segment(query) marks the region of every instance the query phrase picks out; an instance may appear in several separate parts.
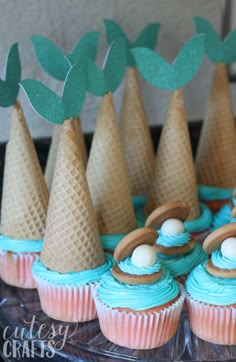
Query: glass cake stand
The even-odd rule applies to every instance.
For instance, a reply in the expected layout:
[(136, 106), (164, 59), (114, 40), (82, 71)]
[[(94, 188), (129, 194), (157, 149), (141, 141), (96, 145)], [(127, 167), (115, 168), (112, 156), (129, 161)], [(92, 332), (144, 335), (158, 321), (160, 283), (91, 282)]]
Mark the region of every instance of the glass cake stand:
[[(191, 333), (186, 312), (183, 312), (181, 318), (178, 330), (175, 337), (165, 346), (151, 350), (134, 350), (120, 347), (108, 341), (102, 334), (100, 330), (98, 320), (85, 323), (67, 323), (54, 320), (46, 316), (41, 309), (37, 290), (26, 290), (8, 286), (0, 280), (0, 324), (1, 354), (4, 361), (30, 361), (44, 360), (53, 361), (147, 361), (217, 361), (236, 360), (236, 346), (220, 346), (205, 342), (199, 339)], [(18, 356), (13, 356), (13, 351), (17, 343), (18, 349)], [(29, 353), (31, 353), (31, 359), (29, 359)]]

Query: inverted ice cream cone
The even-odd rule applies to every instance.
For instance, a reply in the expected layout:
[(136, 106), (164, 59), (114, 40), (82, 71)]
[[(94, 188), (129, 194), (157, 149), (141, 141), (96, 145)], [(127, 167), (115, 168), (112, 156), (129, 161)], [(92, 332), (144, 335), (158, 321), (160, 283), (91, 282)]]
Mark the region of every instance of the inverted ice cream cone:
[(180, 200), (188, 203), (190, 207), (190, 213), (188, 219), (191, 220), (199, 217), (200, 212), (199, 208), (197, 188), (196, 178), (194, 166), (190, 139), (184, 106), (182, 89), (178, 89), (172, 93), (160, 140), (156, 158), (154, 172), (149, 190), (147, 196), (147, 202), (145, 206), (145, 212), (148, 215), (156, 208), (168, 202)]
[(49, 203), (43, 249), (41, 255), (41, 261), (47, 268), (61, 273), (65, 273), (73, 271), (79, 271), (96, 268), (104, 263), (104, 254), (100, 242), (99, 233), (94, 210), (91, 200), (85, 174), (82, 156), (78, 144), (78, 139), (74, 122), (71, 118), (65, 122), (62, 129), (59, 145)]
[(87, 167), (87, 177), (92, 200), (96, 211), (99, 228), (101, 234), (115, 234), (126, 233), (136, 228), (135, 216), (132, 204), (128, 178), (125, 162), (120, 139), (119, 131), (116, 119), (112, 94), (108, 93), (103, 98), (99, 114), (96, 128), (91, 149)]
[(42, 238), (44, 232), (47, 208), (48, 204), (48, 191), (33, 142), (31, 137), (19, 102), (16, 102), (13, 108), (11, 119), (10, 138), (6, 147), (6, 151), (4, 172), (1, 213), (1, 233), (6, 236), (17, 239), (23, 239), (38, 240)]
[(236, 186), (236, 164), (235, 160), (236, 150), (236, 137), (235, 124), (233, 114), (232, 104), (225, 63), (218, 63), (216, 67), (212, 85), (208, 101), (206, 113), (201, 133), (196, 159), (196, 170), (198, 183), (210, 186), (214, 186), (226, 188), (231, 188)]
[[(49, 191), (51, 188), (51, 186), (54, 172), (57, 153), (58, 149), (58, 145), (60, 140), (61, 128), (61, 126), (56, 125), (55, 124), (53, 133), (50, 147), (48, 155), (47, 162), (45, 170), (45, 178)], [(74, 120), (75, 124), (78, 138), (78, 142), (80, 149), (85, 169), (86, 169), (87, 161), (87, 154), (84, 137), (82, 131), (80, 117), (78, 117)]]
[(155, 157), (153, 145), (144, 106), (139, 81), (137, 68), (129, 67), (127, 70), (126, 81), (123, 99), (120, 122), (120, 132), (129, 179), (131, 191), (132, 195), (146, 195), (150, 183), (150, 179), (153, 172)]

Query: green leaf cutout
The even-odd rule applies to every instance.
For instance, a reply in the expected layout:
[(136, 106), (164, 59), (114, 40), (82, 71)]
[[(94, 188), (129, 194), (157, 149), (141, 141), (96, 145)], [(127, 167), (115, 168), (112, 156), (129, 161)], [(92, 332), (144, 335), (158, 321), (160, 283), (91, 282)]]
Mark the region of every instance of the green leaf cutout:
[(50, 122), (57, 124), (63, 124), (65, 120), (72, 117), (75, 118), (80, 114), (85, 98), (86, 87), (85, 86), (85, 70), (83, 65), (77, 64), (70, 69), (66, 78), (66, 79), (62, 96), (61, 98), (50, 89), (40, 82), (32, 79), (23, 80), (20, 84), (32, 106), (38, 114)]
[(48, 38), (41, 36), (32, 36), (31, 39), (37, 59), (42, 68), (51, 76), (59, 80), (64, 81), (69, 70), (70, 66), (62, 51), (50, 40)]
[(183, 47), (174, 61), (173, 65), (169, 64), (162, 56), (147, 48), (140, 48), (132, 49), (131, 51), (136, 61), (137, 67), (144, 78), (156, 87), (165, 89), (174, 90), (182, 87), (188, 83), (195, 75), (201, 66), (204, 54), (204, 43), (205, 35), (199, 34), (190, 39)]
[(193, 20), (195, 25), (196, 33), (201, 33), (205, 34), (206, 38), (205, 43), (205, 52), (212, 62), (215, 63), (223, 62), (226, 64), (231, 64), (236, 61), (236, 30), (232, 30), (225, 39), (224, 41), (220, 39), (219, 35), (218, 35), (213, 27), (206, 19), (199, 17), (194, 17)]
[[(92, 60), (93, 61), (95, 61), (97, 53), (98, 47), (99, 32), (89, 32), (82, 36), (81, 38), (77, 43), (73, 49), (72, 52), (75, 56), (77, 53), (77, 57), (82, 56), (86, 56)], [(72, 65), (76, 63), (74, 61), (74, 63)], [(75, 61), (78, 62), (78, 61), (79, 60)]]
[(146, 26), (142, 31), (137, 38), (134, 43), (131, 43), (127, 36), (121, 27), (114, 20), (106, 19), (105, 18), (104, 22), (106, 30), (107, 38), (108, 43), (110, 44), (119, 37), (123, 37), (126, 41), (127, 51), (127, 65), (132, 67), (136, 66), (135, 61), (131, 52), (129, 51), (133, 48), (139, 47), (143, 47), (153, 49), (155, 49), (156, 44), (159, 32), (160, 25), (156, 23), (152, 23)]
[(109, 92), (109, 85), (107, 84), (107, 80), (103, 70), (102, 70), (88, 58), (86, 64), (86, 69), (87, 87), (87, 91), (97, 96), (102, 96), (108, 92)]
[(5, 76), (5, 80), (0, 79), (0, 106), (2, 107), (6, 107), (10, 106), (14, 104), (17, 98), (19, 91), (19, 83), (21, 79), (21, 66), (17, 43), (15, 43), (10, 49), (7, 59), (6, 64)]
[(107, 84), (109, 88), (109, 91), (113, 92), (117, 89), (121, 82), (123, 78), (126, 69), (126, 65), (127, 57), (126, 59), (127, 50), (126, 41), (125, 39), (121, 37), (114, 41), (110, 47), (107, 53), (104, 66), (104, 74), (107, 80)]

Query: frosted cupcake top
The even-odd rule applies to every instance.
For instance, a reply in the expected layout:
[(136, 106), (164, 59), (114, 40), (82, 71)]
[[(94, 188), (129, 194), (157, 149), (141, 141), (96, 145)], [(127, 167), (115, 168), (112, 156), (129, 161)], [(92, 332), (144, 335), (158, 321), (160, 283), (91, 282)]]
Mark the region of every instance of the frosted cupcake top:
[(42, 250), (43, 240), (19, 240), (15, 239), (2, 235), (0, 235), (0, 250), (2, 251), (18, 253), (36, 252), (40, 252)]
[(202, 200), (206, 201), (223, 200), (232, 198), (233, 194), (233, 189), (228, 189), (211, 186), (203, 185), (198, 185), (198, 191), (199, 199)]

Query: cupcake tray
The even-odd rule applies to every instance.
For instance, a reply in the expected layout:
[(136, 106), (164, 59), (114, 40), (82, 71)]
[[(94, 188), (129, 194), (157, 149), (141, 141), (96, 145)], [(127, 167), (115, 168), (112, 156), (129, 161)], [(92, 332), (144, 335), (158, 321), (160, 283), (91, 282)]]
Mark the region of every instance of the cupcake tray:
[[(38, 294), (36, 290), (27, 290), (11, 287), (0, 281), (0, 334), (1, 352), (2, 358), (6, 361), (15, 361), (18, 359), (5, 358), (3, 351), (3, 347), (6, 340), (18, 340), (23, 347), (27, 342), (29, 346), (34, 346), (34, 352), (32, 360), (69, 361), (177, 361), (217, 361), (236, 360), (236, 346), (222, 346), (204, 342), (191, 333), (187, 317), (187, 313), (183, 311), (178, 330), (175, 337), (166, 345), (157, 349), (149, 350), (133, 350), (117, 346), (106, 339), (102, 334), (100, 330), (98, 320), (80, 324), (60, 322), (47, 317), (41, 309)], [(49, 340), (53, 341), (55, 354), (49, 358), (46, 358), (46, 352), (50, 352), (48, 345)], [(23, 331), (24, 333), (20, 336), (9, 336), (16, 331)], [(9, 326), (7, 330), (9, 332), (4, 340), (4, 329)], [(40, 326), (43, 326), (42, 335), (38, 337)], [(56, 333), (52, 334), (56, 329)], [(67, 338), (64, 338), (66, 333)]]

